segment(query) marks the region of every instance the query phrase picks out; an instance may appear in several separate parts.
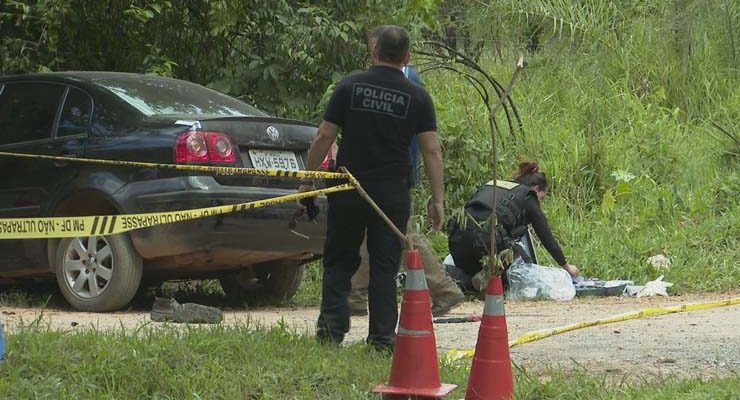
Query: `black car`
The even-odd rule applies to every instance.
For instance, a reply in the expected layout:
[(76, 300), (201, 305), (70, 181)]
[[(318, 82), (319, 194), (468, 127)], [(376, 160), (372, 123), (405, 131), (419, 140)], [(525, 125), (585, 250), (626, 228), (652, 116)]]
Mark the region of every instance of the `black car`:
[[(32, 154), (173, 164), (190, 164), (302, 170), (316, 126), (296, 120), (274, 118), (235, 98), (190, 82), (156, 76), (108, 72), (60, 72), (0, 77), (0, 151)], [(303, 264), (321, 256), (325, 234), (325, 212), (311, 223), (303, 217), (293, 231), (288, 227), (296, 212), (295, 202), (270, 207), (137, 230), (125, 234), (42, 240), (0, 240), (0, 281), (56, 277), (61, 292), (75, 309), (104, 312), (125, 307), (141, 285), (157, 284), (166, 280), (218, 277), (226, 294), (248, 300), (281, 301), (295, 295), (303, 276)], [(298, 182), (291, 178), (182, 172), (170, 169), (122, 167), (0, 156), (0, 218), (126, 214), (182, 210), (251, 201), (294, 193)], [(319, 210), (326, 211), (324, 197), (318, 199)]]

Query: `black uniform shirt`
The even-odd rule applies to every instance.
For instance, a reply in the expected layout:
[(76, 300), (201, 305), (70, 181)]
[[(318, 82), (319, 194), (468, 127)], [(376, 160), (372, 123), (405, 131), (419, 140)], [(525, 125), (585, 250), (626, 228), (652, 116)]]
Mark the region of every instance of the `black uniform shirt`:
[(386, 66), (374, 66), (364, 72), (350, 76), (341, 81), (335, 89), (331, 97), (323, 119), (341, 127), (342, 135), (337, 158), (337, 166), (344, 166), (361, 181), (390, 180), (404, 180), (408, 178), (410, 166), (409, 147), (413, 136), (421, 132), (436, 131), (436, 119), (432, 101), (425, 89), (412, 83), (406, 78), (401, 70)]
[(556, 262), (561, 266), (566, 265), (567, 261), (557, 241), (554, 237), (548, 223), (547, 219), (540, 206), (540, 205), (535, 193), (531, 192), (526, 196), (525, 203), (526, 215), (527, 221), (524, 221), (524, 224), (531, 223), (537, 236), (543, 245)]
[[(498, 206), (496, 208), (497, 223), (510, 233), (531, 224), (537, 236), (543, 245), (557, 263), (562, 266), (568, 263), (557, 241), (553, 235), (546, 217), (541, 207), (535, 192), (529, 188), (513, 182), (500, 181), (496, 193)], [(479, 188), (471, 200), (466, 203), (465, 210), (475, 221), (483, 221), (489, 219), (492, 208), (492, 195), (493, 187), (490, 182)]]

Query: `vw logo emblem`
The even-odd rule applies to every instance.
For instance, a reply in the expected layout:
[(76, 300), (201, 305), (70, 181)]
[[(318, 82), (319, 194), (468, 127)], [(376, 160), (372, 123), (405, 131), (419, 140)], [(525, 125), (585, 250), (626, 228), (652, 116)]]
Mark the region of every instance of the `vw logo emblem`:
[(266, 130), (266, 132), (269, 138), (273, 141), (278, 141), (280, 137), (280, 133), (276, 127), (272, 126), (268, 126)]

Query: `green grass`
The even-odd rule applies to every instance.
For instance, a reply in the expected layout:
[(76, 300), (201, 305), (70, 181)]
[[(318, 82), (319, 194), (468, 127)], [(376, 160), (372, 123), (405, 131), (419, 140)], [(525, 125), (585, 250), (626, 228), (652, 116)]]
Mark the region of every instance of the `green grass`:
[(0, 306), (27, 307), (68, 307), (57, 288), (51, 284), (47, 285), (30, 287), (13, 286), (0, 288)]
[[(390, 363), (389, 357), (371, 350), (363, 344), (353, 344), (340, 349), (320, 345), (304, 333), (281, 326), (266, 328), (247, 323), (237, 327), (214, 326), (202, 327), (143, 325), (133, 332), (102, 332), (90, 329), (73, 332), (54, 331), (37, 321), (7, 337), (8, 358), (0, 365), (0, 398), (5, 399), (274, 399), (375, 399), (380, 397), (369, 393), (374, 386), (387, 380)], [(740, 390), (740, 379), (736, 377), (707, 381), (669, 378), (656, 382), (628, 382), (578, 369), (566, 373), (548, 369), (535, 373), (515, 369), (519, 399), (732, 399)], [(460, 385), (451, 398), (462, 397), (467, 383), (469, 361), (441, 365), (442, 381)]]
[(289, 304), (299, 306), (317, 306), (320, 304), (321, 296), (322, 278), (323, 270), (320, 260), (306, 265), (305, 268), (304, 280), (295, 297), (289, 301)]

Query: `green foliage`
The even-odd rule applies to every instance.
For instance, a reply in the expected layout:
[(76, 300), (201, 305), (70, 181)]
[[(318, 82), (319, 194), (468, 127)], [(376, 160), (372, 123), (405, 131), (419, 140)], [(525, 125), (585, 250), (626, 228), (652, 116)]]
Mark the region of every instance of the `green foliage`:
[(366, 66), (365, 32), (382, 23), (402, 23), (417, 32), (433, 23), (438, 0), (407, 0), (392, 3), (378, 0), (350, 0), (341, 2), (281, 0), (261, 0), (197, 1), (175, 0), (96, 2), (77, 0), (47, 0), (32, 3), (9, 0), (0, 6), (0, 74), (55, 70), (110, 70), (149, 73), (175, 77), (207, 85), (245, 100), (278, 115), (308, 118), (318, 115), (316, 105), (329, 84), (342, 75)]
[(56, 0), (40, 1), (36, 4), (30, 4), (24, 1), (9, 0), (0, 5), (0, 72), (31, 71), (46, 71), (59, 68), (63, 60), (57, 53), (63, 44), (56, 33), (63, 28), (63, 21), (69, 15), (70, 9), (69, 1), (63, 0)]

